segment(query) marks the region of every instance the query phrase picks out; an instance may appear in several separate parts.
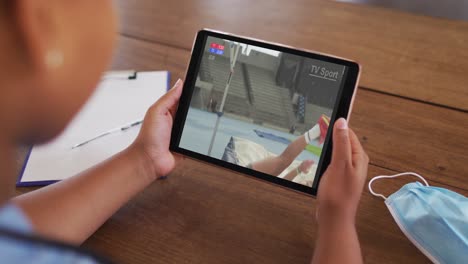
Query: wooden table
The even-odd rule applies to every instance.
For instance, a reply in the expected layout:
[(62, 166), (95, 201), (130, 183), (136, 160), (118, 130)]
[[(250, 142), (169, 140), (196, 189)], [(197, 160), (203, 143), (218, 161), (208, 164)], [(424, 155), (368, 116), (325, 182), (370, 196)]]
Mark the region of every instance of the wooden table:
[[(444, 187), (468, 195), (468, 59), (468, 23), (419, 16), (378, 8), (323, 1), (297, 0), (284, 1), (278, 0), (172, 0), (123, 0), (115, 2), (121, 17), (117, 51), (111, 69), (170, 70), (173, 76), (172, 83), (179, 77), (183, 78), (189, 58), (193, 37), (198, 29), (207, 27), (334, 54), (356, 60), (363, 65), (363, 73), (350, 124), (358, 134), (371, 159), (368, 176), (414, 171), (424, 175), (431, 185)], [(317, 227), (315, 221), (316, 200), (311, 197), (191, 160), (187, 159), (164, 181), (157, 181), (125, 206), (103, 225), (84, 245), (110, 257), (121, 263), (309, 263), (313, 253)], [(429, 263), (428, 259), (415, 248), (398, 228), (381, 199), (371, 196), (365, 187), (357, 218), (357, 227), (364, 257), (366, 263)], [(414, 178), (378, 181), (375, 186), (378, 191), (389, 194)]]

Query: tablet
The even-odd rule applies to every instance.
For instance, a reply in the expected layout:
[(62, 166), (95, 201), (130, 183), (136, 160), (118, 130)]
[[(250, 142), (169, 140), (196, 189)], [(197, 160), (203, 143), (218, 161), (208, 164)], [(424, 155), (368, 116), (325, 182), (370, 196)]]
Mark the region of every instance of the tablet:
[(351, 108), (359, 77), (360, 67), (356, 62), (320, 53), (295, 48), (255, 39), (205, 29), (198, 32), (195, 39), (182, 93), (173, 128), (170, 146), (171, 151), (298, 191), (316, 196), (320, 178), (330, 162), (332, 149), (331, 134), (334, 121), (341, 117), (349, 118)]

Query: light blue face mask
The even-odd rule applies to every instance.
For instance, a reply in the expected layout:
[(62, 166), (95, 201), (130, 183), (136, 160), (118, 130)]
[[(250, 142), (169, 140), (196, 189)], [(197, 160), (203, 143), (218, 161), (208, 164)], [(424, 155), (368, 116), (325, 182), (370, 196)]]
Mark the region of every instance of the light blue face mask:
[[(400, 228), (412, 243), (434, 263), (468, 263), (468, 198), (449, 190), (442, 188), (429, 186), (426, 180), (421, 176), (415, 173), (408, 172), (389, 176), (377, 176), (371, 179), (368, 186), (370, 192), (375, 196), (382, 197), (394, 219)], [(372, 184), (375, 180), (383, 178), (394, 178), (405, 175), (412, 175), (420, 178), (424, 182), (425, 186), (419, 182), (408, 183), (387, 198), (384, 195), (376, 193), (372, 190)]]

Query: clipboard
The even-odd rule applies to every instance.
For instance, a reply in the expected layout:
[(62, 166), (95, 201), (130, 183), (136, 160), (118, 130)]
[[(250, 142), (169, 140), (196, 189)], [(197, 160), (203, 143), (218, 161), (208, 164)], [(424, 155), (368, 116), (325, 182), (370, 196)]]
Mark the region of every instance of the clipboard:
[(106, 73), (102, 76), (101, 81), (94, 93), (62, 133), (51, 142), (44, 145), (32, 146), (28, 150), (16, 182), (16, 187), (45, 186), (70, 177), (96, 165), (116, 154), (124, 149), (133, 142), (137, 135), (141, 126), (134, 126), (127, 130), (110, 134), (92, 141), (83, 146), (72, 148), (76, 145), (104, 132), (133, 123), (137, 120), (143, 120), (146, 110), (168, 91), (170, 83), (170, 73), (166, 71), (139, 72), (133, 71), (116, 71)]

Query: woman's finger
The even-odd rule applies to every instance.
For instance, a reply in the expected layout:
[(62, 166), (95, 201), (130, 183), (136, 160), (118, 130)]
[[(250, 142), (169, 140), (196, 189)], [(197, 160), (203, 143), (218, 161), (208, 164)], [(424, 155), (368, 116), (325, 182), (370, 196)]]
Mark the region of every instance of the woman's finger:
[(157, 101), (151, 108), (153, 108), (157, 115), (158, 114), (165, 114), (169, 111), (172, 116), (174, 117), (181, 94), (182, 90), (183, 82), (180, 78), (172, 88)]
[(352, 151), (353, 161), (353, 166), (357, 166), (355, 165), (361, 166), (365, 165), (368, 161), (368, 158), (357, 136), (351, 128), (350, 131), (350, 139)]

